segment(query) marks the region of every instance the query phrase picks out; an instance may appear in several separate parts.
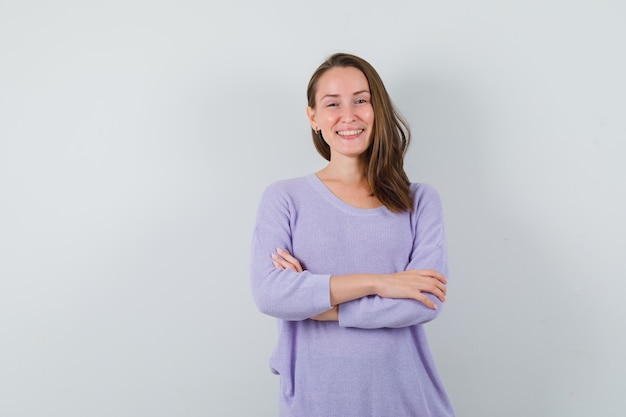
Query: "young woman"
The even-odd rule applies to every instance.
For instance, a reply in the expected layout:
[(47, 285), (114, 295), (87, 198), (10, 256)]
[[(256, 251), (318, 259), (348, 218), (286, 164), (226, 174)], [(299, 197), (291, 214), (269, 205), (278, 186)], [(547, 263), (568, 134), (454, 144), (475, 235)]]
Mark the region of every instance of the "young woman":
[(307, 113), (316, 149), (329, 163), (316, 174), (275, 183), (267, 188), (260, 202), (252, 248), (251, 274), (253, 294), (259, 310), (279, 319), (279, 341), (271, 360), (271, 370), (280, 376), (280, 415), (300, 417), (451, 417), (454, 413), (436, 370), (422, 325), (437, 317), (446, 296), (447, 254), (441, 202), (438, 193), (426, 184), (410, 184), (403, 168), (403, 158), (410, 140), (409, 128), (395, 109), (378, 74), (368, 62), (350, 54), (334, 54), (318, 68), (309, 81)]

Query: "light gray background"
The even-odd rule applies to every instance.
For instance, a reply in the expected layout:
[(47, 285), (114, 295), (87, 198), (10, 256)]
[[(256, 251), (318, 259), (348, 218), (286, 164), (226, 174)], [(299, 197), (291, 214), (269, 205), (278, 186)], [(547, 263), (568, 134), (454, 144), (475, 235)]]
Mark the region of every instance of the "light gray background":
[(347, 50), (365, 57), (379, 70), (393, 98), (413, 128), (414, 141), (406, 163), (411, 179), (437, 186), (445, 202), (452, 269), (449, 300), (443, 317), (427, 326), (436, 360), (459, 416), (621, 416), (626, 406), (624, 269), (626, 194), (624, 161), (626, 132), (626, 5), (618, 1), (294, 1), (0, 1), (0, 416), (276, 416), (277, 379), (269, 373), (267, 362), (276, 338), (274, 320), (256, 312), (248, 287), (248, 253), (256, 206), (264, 186), (277, 179), (305, 175), (324, 166), (311, 143), (305, 109), (305, 87), (312, 72), (327, 54)]

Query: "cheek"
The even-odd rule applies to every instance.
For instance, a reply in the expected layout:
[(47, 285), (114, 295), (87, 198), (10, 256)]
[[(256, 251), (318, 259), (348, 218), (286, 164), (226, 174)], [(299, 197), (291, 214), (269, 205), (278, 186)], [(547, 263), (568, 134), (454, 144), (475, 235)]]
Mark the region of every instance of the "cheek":
[(323, 123), (330, 127), (331, 126), (335, 124), (337, 117), (332, 111), (327, 111), (329, 112), (324, 112), (322, 116)]
[(336, 123), (336, 120), (331, 116), (333, 115), (326, 115), (323, 117), (318, 119), (318, 120), (320, 124), (320, 128), (324, 131), (330, 133), (333, 129)]

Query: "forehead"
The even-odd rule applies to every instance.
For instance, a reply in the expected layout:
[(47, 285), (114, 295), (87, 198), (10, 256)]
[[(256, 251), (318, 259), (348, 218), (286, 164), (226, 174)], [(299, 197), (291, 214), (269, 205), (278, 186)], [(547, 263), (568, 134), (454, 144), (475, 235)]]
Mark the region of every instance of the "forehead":
[(316, 96), (321, 97), (328, 95), (350, 95), (356, 92), (369, 91), (369, 84), (364, 74), (359, 69), (352, 67), (333, 67), (325, 72), (318, 80)]

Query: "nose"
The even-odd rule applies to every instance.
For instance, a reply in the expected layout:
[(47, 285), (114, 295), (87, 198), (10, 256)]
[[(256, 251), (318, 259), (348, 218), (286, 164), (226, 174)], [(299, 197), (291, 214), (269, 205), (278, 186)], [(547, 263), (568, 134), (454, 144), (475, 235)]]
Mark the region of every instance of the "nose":
[(354, 108), (351, 106), (343, 106), (342, 113), (342, 121), (346, 122), (350, 122), (354, 121), (356, 117), (355, 115)]

